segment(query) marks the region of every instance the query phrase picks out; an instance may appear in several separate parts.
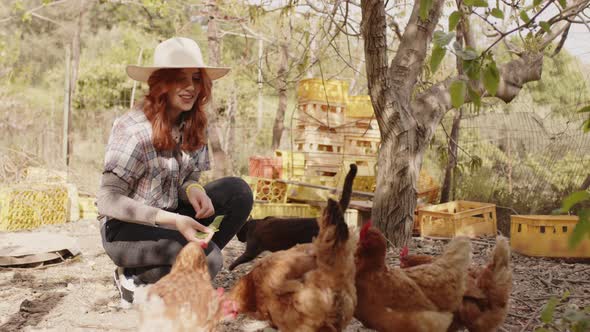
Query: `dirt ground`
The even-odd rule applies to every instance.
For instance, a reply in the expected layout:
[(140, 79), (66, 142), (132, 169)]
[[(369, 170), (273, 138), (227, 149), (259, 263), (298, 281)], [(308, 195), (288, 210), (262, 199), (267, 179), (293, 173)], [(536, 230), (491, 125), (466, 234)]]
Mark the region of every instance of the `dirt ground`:
[[(123, 310), (118, 307), (119, 297), (112, 281), (113, 265), (102, 249), (97, 220), (84, 220), (61, 225), (42, 227), (39, 231), (48, 231), (74, 237), (78, 240), (83, 255), (56, 265), (37, 268), (0, 268), (0, 331), (124, 331), (135, 330), (138, 322), (137, 311), (133, 309)], [(570, 262), (526, 257), (513, 253), (514, 288), (512, 293), (510, 314), (500, 331), (532, 331), (540, 325), (539, 317), (542, 307), (552, 295), (560, 297), (567, 289), (572, 295), (557, 309), (561, 310), (568, 306), (590, 306), (590, 265), (586, 262)], [(244, 264), (231, 273), (225, 269), (214, 279), (214, 284), (228, 289), (245, 273), (250, 270), (251, 264)], [(446, 242), (420, 239), (415, 239), (411, 252), (438, 254)], [(493, 246), (493, 239), (478, 239), (473, 242), (475, 261), (482, 263)], [(222, 324), (221, 331), (243, 331), (257, 323), (240, 316), (236, 320)], [(223, 250), (226, 266), (242, 253), (244, 245), (235, 239)], [(345, 331), (370, 331), (354, 319)], [(388, 262), (392, 265), (398, 264), (396, 251), (389, 249)]]

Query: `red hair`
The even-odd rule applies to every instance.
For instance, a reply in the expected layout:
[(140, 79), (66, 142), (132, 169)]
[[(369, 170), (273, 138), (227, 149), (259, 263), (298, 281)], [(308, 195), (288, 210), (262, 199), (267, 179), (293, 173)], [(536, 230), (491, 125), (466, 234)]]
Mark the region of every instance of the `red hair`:
[[(175, 148), (176, 144), (171, 134), (172, 126), (167, 115), (167, 93), (171, 87), (178, 79), (182, 69), (173, 68), (156, 70), (148, 79), (149, 91), (144, 99), (143, 106), (143, 111), (152, 125), (152, 143), (157, 151), (172, 150)], [(184, 120), (183, 138), (181, 148), (184, 151), (194, 151), (206, 144), (206, 137), (205, 130), (207, 122), (204, 106), (210, 99), (211, 93), (212, 81), (203, 69), (201, 72), (201, 88), (194, 105), (192, 109), (181, 114)]]

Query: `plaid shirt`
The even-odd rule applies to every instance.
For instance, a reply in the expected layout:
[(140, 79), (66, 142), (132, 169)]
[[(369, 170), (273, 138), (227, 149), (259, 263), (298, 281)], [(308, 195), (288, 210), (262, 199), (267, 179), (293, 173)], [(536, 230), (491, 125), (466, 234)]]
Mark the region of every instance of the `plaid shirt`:
[(183, 151), (156, 151), (152, 143), (152, 127), (142, 110), (132, 110), (115, 120), (105, 152), (105, 172), (112, 172), (128, 183), (129, 187), (128, 197), (154, 207), (169, 210), (175, 210), (178, 206), (178, 193), (183, 183), (190, 175), (190, 179), (198, 179), (201, 172), (210, 169), (210, 165), (207, 145), (196, 151), (187, 153)]

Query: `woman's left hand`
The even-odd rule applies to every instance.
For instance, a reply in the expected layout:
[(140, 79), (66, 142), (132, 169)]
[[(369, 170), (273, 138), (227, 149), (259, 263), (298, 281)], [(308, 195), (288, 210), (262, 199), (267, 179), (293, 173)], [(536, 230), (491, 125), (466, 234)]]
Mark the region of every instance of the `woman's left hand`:
[(214, 215), (215, 211), (211, 200), (206, 193), (198, 188), (192, 188), (189, 190), (188, 197), (189, 201), (193, 207), (196, 213), (195, 216), (196, 219), (201, 219), (209, 217)]

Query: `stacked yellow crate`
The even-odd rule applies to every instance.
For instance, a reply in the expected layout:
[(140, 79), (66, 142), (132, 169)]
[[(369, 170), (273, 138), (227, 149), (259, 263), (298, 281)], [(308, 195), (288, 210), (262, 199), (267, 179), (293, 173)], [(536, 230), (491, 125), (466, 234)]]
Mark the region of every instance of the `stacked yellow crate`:
[(68, 189), (66, 185), (57, 183), (35, 184), (30, 183), (10, 186), (0, 190), (0, 231), (11, 231), (35, 228), (45, 224), (60, 224), (68, 221), (69, 209), (70, 200), (68, 196)]

